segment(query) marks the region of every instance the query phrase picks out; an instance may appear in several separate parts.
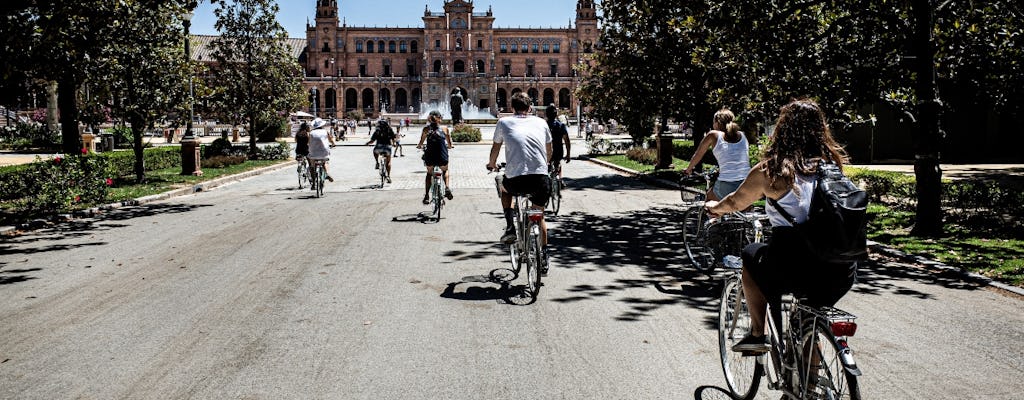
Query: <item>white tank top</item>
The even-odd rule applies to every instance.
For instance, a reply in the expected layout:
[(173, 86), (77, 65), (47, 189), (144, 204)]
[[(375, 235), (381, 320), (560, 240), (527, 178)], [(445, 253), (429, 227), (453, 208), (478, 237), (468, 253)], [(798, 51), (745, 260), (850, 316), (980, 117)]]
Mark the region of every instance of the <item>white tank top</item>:
[[(797, 174), (794, 187), (799, 188), (799, 194), (793, 188), (789, 191), (777, 201), (780, 206), (793, 217), (794, 221), (801, 223), (807, 220), (816, 176), (810, 175), (803, 175)], [(771, 225), (774, 227), (783, 226), (792, 226), (788, 220), (773, 206), (769, 202), (769, 206), (765, 208)]]
[(744, 134), (740, 133), (740, 140), (735, 143), (731, 143), (725, 140), (725, 132), (717, 132), (718, 139), (712, 150), (718, 162), (720, 171), (718, 179), (722, 181), (731, 182), (736, 182), (745, 180), (750, 170), (749, 153), (748, 155), (749, 144)]

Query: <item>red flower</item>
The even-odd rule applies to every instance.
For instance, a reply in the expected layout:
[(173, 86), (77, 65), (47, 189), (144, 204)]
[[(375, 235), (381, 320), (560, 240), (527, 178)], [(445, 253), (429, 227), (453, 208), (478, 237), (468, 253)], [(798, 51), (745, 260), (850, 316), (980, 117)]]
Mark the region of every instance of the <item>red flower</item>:
[(88, 154), (88, 152), (87, 148), (83, 147), (81, 150), (81, 153), (84, 155)]
[(81, 197), (77, 195), (76, 195), (74, 199), (74, 202), (79, 202), (81, 199)]
[(54, 158), (54, 163), (56, 164), (60, 164), (62, 160), (63, 159), (59, 156), (58, 156)]
[(108, 186), (112, 186), (113, 184), (113, 180), (111, 178), (107, 178), (105, 181), (106, 185)]

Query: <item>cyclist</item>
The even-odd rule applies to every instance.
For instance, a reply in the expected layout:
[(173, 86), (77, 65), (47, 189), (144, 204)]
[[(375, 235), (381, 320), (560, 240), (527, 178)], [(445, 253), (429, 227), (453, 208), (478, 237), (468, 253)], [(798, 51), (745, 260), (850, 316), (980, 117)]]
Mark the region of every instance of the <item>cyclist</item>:
[(298, 130), (295, 135), (295, 141), (296, 147), (295, 151), (296, 155), (296, 160), (298, 160), (309, 155), (310, 130), (310, 126), (307, 122), (303, 122), (297, 126), (299, 126)]
[[(532, 100), (524, 91), (511, 96), (511, 104), (514, 112), (513, 116), (504, 117), (499, 120), (495, 128), (492, 148), (487, 167), (490, 171), (496, 169), (497, 159), (503, 144), (505, 144), (506, 167), (501, 202), (506, 222), (506, 229), (500, 240), (508, 245), (517, 241), (513, 219), (515, 211), (512, 207), (513, 194), (528, 194), (533, 208), (543, 210), (547, 204), (551, 191), (550, 178), (547, 173), (553, 150), (551, 132), (545, 120), (531, 114)], [(544, 257), (541, 272), (546, 272), (548, 266), (546, 248), (548, 236), (545, 222), (541, 219), (541, 243)]]
[(739, 125), (734, 122), (734, 114), (729, 110), (724, 108), (714, 114), (713, 121), (713, 127), (699, 144), (684, 173), (689, 176), (710, 146), (719, 166), (719, 176), (714, 185), (707, 193), (707, 200), (718, 200), (735, 191), (740, 185), (751, 169), (748, 154), (749, 144), (744, 134), (740, 130)]
[(448, 171), (449, 159), (448, 150), (453, 148), (451, 136), (446, 127), (440, 126), (442, 118), (441, 113), (435, 110), (430, 112), (428, 116), (429, 125), (423, 129), (421, 136), (417, 145), (417, 149), (424, 149), (424, 142), (426, 142), (426, 148), (424, 152), (423, 158), (426, 169), (424, 204), (430, 204), (429, 192), (431, 185), (432, 173), (435, 166), (440, 167), (443, 172), (445, 184), (445, 197), (450, 200), (453, 199)]
[[(710, 201), (705, 204), (709, 213), (716, 216), (744, 209), (764, 196), (774, 200), (799, 223), (805, 221), (809, 212), (818, 160), (829, 160), (841, 167), (847, 159), (845, 151), (834, 141), (826, 122), (825, 115), (815, 102), (808, 100), (797, 100), (783, 106), (773, 134), (760, 162), (752, 168), (747, 177), (737, 190), (720, 201)], [(751, 332), (733, 347), (734, 351), (750, 354), (760, 354), (768, 351), (764, 330), (767, 301), (777, 306), (783, 293), (795, 293), (807, 298), (806, 304), (817, 307), (834, 305), (852, 286), (856, 272), (856, 263), (825, 263), (815, 258), (805, 242), (781, 213), (772, 206), (765, 206), (773, 229), (769, 243), (753, 243), (743, 250), (742, 283), (751, 316)]]
[(312, 121), (312, 130), (309, 134), (309, 149), (308, 158), (310, 161), (310, 176), (314, 177), (312, 169), (314, 161), (324, 161), (324, 169), (327, 174), (326, 179), (332, 182), (334, 181), (330, 174), (327, 165), (327, 160), (330, 154), (329, 148), (335, 147), (334, 138), (323, 128), (327, 125), (327, 121), (317, 118)]
[[(562, 179), (561, 171), (558, 167), (560, 162), (564, 159), (566, 163), (569, 163), (571, 156), (571, 140), (565, 123), (560, 120), (554, 104), (549, 104), (545, 111), (548, 126), (552, 136), (552, 155), (550, 163), (551, 170), (558, 169), (559, 173), (558, 179)], [(563, 143), (565, 148), (564, 152), (562, 151)]]
[(382, 119), (378, 121), (378, 126), (367, 143), (366, 146), (377, 142), (373, 150), (373, 154), (375, 161), (375, 169), (381, 169), (380, 156), (385, 156), (385, 166), (387, 173), (387, 182), (391, 184), (391, 168), (392, 150), (395, 143), (396, 135), (386, 120)]

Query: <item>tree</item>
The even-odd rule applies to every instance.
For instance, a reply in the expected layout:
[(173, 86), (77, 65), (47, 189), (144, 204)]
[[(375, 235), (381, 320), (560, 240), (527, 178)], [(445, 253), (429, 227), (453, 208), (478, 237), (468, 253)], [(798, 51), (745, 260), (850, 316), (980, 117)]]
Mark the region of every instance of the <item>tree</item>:
[[(642, 0), (638, 1), (606, 1), (602, 3), (601, 49), (590, 61), (590, 66), (584, 68), (583, 75), (587, 76), (580, 90), (582, 100), (599, 108), (601, 113), (619, 120), (626, 126), (636, 142), (652, 134), (657, 119), (662, 127), (666, 127), (668, 118), (707, 113), (706, 76), (704, 67), (689, 56), (695, 52), (695, 43), (699, 42), (702, 31), (698, 25), (686, 22), (692, 15), (702, 13), (706, 6), (703, 0)], [(667, 168), (671, 159), (671, 142), (659, 141), (659, 168)]]
[(138, 182), (145, 181), (145, 174), (142, 139), (144, 131), (169, 110), (184, 110), (183, 104), (188, 101), (187, 83), (196, 72), (182, 50), (185, 38), (181, 17), (187, 11), (195, 7), (195, 1), (181, 0), (173, 1), (137, 0), (118, 2), (113, 11), (118, 18), (101, 32), (101, 36), (108, 38), (96, 56), (97, 61), (87, 81), (94, 92), (102, 91), (113, 117), (123, 120), (130, 126), (132, 134), (132, 145), (135, 157), (134, 173)]
[(301, 85), (301, 68), (285, 46), (286, 32), (275, 18), (279, 7), (271, 0), (215, 0), (217, 7), (215, 14), (217, 18), (216, 27), (221, 34), (211, 45), (215, 65), (212, 69), (210, 82), (215, 91), (214, 104), (232, 124), (248, 124), (251, 154), (257, 154), (255, 125), (261, 116), (279, 115), (295, 110), (305, 101)]

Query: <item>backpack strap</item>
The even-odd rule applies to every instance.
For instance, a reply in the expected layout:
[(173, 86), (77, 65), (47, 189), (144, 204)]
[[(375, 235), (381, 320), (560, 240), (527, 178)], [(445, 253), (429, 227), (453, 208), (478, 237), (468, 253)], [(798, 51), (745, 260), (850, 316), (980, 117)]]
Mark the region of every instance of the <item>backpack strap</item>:
[[(766, 196), (767, 203), (777, 210), (792, 226), (796, 226), (797, 224), (793, 216), (787, 211), (783, 209), (777, 200), (770, 198)], [(819, 166), (818, 170), (816, 174), (814, 184), (811, 190), (810, 196), (817, 190), (823, 174), (823, 170), (822, 166), (824, 163), (823, 161)]]

